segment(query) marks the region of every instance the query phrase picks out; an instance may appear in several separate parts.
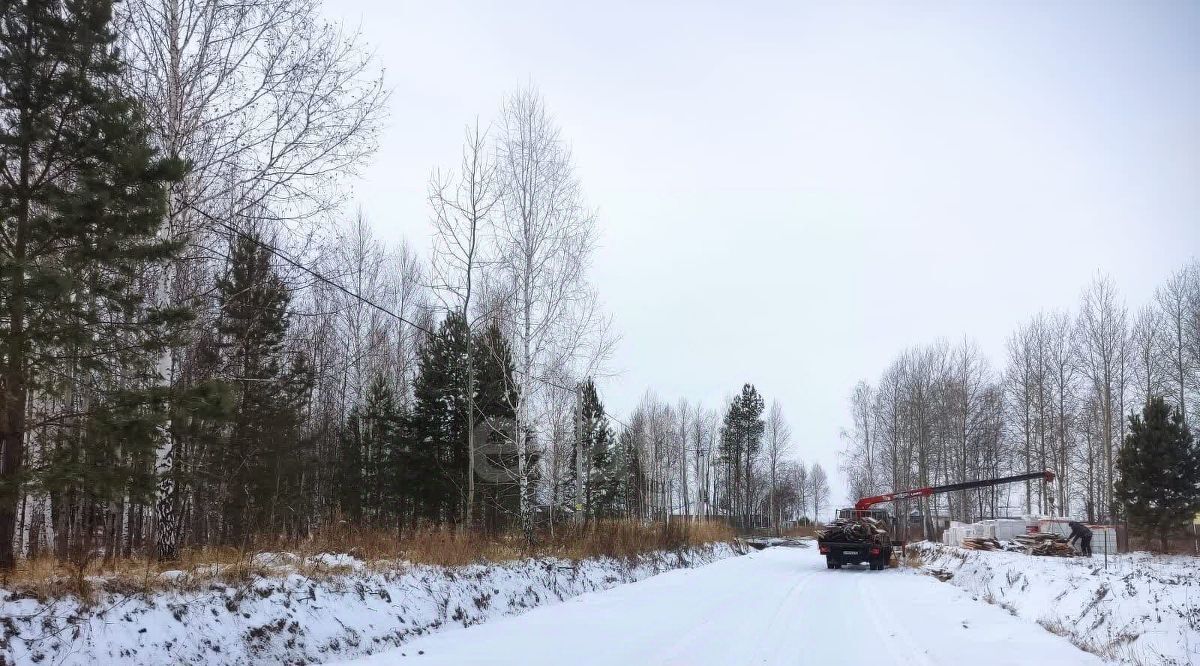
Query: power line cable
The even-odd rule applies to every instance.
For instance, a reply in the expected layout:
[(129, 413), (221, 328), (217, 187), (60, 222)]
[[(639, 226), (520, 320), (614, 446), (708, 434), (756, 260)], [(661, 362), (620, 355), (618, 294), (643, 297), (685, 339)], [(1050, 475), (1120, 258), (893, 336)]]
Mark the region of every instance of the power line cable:
[(314, 278), (340, 291), (345, 294), (425, 333), (432, 336), (439, 336), (435, 332), (392, 311), (359, 294), (355, 293), (287, 255), (273, 246), (250, 234), (233, 226), (201, 209), (189, 204), (188, 208), (198, 213), (211, 222), (223, 228), (229, 232), (254, 243), (290, 265), (305, 272)]
[[(257, 245), (288, 264), (308, 274), (314, 278), (365, 304), (378, 310), (433, 337), (443, 337), (441, 334), (408, 319), (369, 299), (348, 289), (269, 244), (260, 239), (189, 203), (188, 208), (204, 217), (208, 221), (236, 235)], [(528, 375), (530, 379), (557, 388), (578, 394), (579, 388), (564, 385), (543, 377)], [(606, 411), (605, 416), (627, 429), (629, 426)], [(517, 374), (527, 374), (514, 368), (513, 372)]]

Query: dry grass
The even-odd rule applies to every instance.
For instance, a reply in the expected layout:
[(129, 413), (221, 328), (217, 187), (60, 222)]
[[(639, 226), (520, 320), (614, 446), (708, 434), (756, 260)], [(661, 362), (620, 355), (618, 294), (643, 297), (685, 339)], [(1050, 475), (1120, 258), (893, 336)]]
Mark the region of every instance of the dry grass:
[(547, 544), (549, 549), (545, 554), (561, 556), (572, 559), (599, 557), (627, 558), (655, 550), (671, 550), (717, 542), (731, 542), (736, 534), (729, 526), (719, 522), (691, 522), (681, 521), (646, 524), (629, 521), (602, 521), (557, 530)]
[(415, 563), (445, 566), (462, 566), (475, 563), (505, 561), (520, 558), (525, 552), (523, 539), (514, 532), (491, 536), (468, 530), (446, 529), (427, 529), (415, 532), (398, 543), (399, 548), (395, 553), (394, 558)]
[(790, 537), (816, 537), (816, 534), (823, 528), (818, 526), (809, 524), (811, 525), (796, 525), (783, 530), (781, 536)]
[(905, 548), (905, 565), (910, 568), (921, 568), (925, 563), (924, 559), (920, 551), (914, 548)]
[(566, 525), (540, 534), (531, 548), (517, 531), (491, 535), (463, 529), (429, 527), (398, 534), (393, 530), (354, 527), (342, 522), (316, 530), (310, 537), (300, 540), (260, 541), (251, 552), (230, 548), (184, 549), (178, 561), (161, 563), (145, 557), (90, 561), (81, 567), (46, 556), (19, 561), (16, 570), (0, 576), (0, 586), (19, 596), (48, 599), (72, 596), (89, 605), (100, 591), (131, 595), (165, 589), (198, 590), (214, 584), (243, 585), (258, 578), (294, 571), (315, 578), (345, 575), (354, 570), (349, 566), (313, 557), (325, 553), (345, 553), (361, 561), (371, 571), (395, 571), (410, 563), (451, 566), (549, 556), (576, 559), (599, 557), (629, 558), (656, 550), (673, 550), (716, 542), (732, 542), (735, 533), (728, 526), (714, 522), (643, 523), (635, 521), (600, 521), (581, 526)]

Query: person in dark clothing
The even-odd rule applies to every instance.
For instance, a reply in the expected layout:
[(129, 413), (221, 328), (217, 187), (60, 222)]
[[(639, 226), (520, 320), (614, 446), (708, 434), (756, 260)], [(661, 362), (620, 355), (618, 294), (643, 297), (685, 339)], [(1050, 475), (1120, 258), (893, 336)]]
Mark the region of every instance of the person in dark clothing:
[(1084, 556), (1091, 557), (1092, 553), (1091, 545), (1092, 533), (1088, 527), (1077, 521), (1070, 521), (1068, 524), (1071, 530), (1071, 533), (1068, 541), (1073, 544), (1078, 540), (1080, 551)]

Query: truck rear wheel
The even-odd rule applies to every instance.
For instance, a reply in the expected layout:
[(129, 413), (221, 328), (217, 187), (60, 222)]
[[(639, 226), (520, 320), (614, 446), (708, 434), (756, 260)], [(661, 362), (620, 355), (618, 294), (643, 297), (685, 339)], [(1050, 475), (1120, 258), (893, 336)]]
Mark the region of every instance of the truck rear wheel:
[(832, 556), (828, 556), (827, 559), (827, 569), (840, 569), (842, 564)]

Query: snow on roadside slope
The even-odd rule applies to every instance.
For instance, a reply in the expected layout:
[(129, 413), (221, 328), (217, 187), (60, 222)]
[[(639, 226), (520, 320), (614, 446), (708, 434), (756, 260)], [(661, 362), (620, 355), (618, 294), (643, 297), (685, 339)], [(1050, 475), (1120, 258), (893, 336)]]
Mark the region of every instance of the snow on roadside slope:
[(906, 570), (869, 571), (865, 566), (830, 571), (816, 548), (773, 547), (697, 569), (674, 571), (611, 590), (581, 595), (564, 603), (478, 625), (417, 638), (402, 648), (347, 662), (340, 666), (695, 666), (793, 666), (892, 665), (901, 666), (1103, 666), (1102, 660), (1035, 624), (973, 598), (967, 592)]
[(1159, 556), (1143, 553), (1112, 555), (1106, 572), (1103, 559), (1037, 557), (1002, 551), (973, 551), (923, 542), (912, 547), (920, 550), (926, 570), (938, 569), (954, 575), (948, 582), (1020, 616), (1067, 637), (1078, 646), (1116, 663), (1165, 666), (1200, 664), (1200, 559), (1189, 556)]
[(279, 575), (255, 579), (245, 585), (213, 584), (203, 591), (121, 595), (103, 594), (89, 610), (72, 598), (45, 603), (0, 590), (0, 663), (74, 665), (78, 664), (315, 663), (341, 657), (371, 654), (447, 626), (468, 626), (588, 592), (607, 589), (673, 569), (699, 566), (740, 553), (725, 543), (709, 547), (648, 554), (632, 562), (603, 558), (575, 562), (550, 558), (452, 568), (418, 565), (387, 573), (373, 573), (348, 556), (325, 556), (350, 572), (316, 579), (304, 577), (282, 564)]

